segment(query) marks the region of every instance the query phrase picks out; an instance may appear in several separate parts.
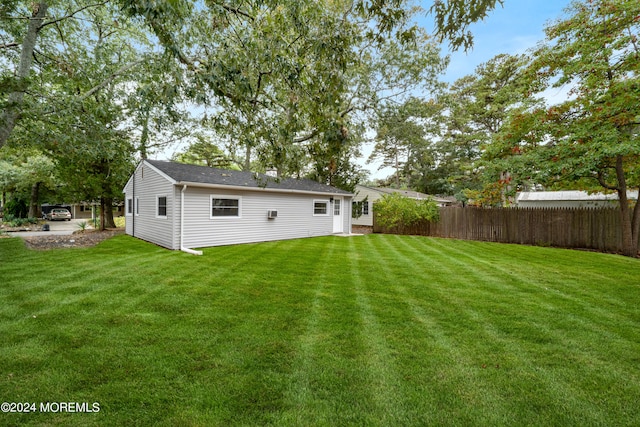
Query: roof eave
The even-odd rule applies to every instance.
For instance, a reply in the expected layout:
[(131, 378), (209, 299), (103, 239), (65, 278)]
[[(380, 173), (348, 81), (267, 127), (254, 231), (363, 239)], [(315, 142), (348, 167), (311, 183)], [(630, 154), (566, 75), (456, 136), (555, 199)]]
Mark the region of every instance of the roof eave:
[(257, 187), (232, 185), (195, 182), (185, 181), (176, 181), (173, 185), (182, 186), (186, 185), (189, 187), (195, 187), (217, 189), (251, 191), (257, 191), (294, 194), (304, 194), (322, 196), (340, 196), (353, 197), (353, 193), (327, 192), (323, 192), (306, 190), (286, 189), (277, 188)]

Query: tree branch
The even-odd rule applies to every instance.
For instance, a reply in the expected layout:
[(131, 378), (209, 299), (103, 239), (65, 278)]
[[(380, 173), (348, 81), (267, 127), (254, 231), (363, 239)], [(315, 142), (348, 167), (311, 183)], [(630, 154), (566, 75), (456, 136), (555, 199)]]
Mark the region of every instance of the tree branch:
[(236, 15), (240, 15), (245, 17), (251, 20), (251, 21), (255, 21), (255, 18), (248, 13), (240, 10), (239, 8), (235, 8), (227, 5), (220, 5), (223, 9)]
[(141, 64), (146, 60), (139, 60), (123, 66), (119, 69), (109, 76), (99, 84), (95, 86), (77, 99), (81, 101), (87, 98), (97, 92), (111, 82), (115, 78), (121, 75), (127, 71), (135, 66)]
[(10, 43), (8, 43), (1, 45), (0, 44), (0, 49), (4, 49), (18, 46), (21, 44), (14, 42)]
[(98, 3), (88, 5), (81, 8), (62, 17), (45, 22), (40, 25), (39, 29), (41, 29), (48, 25), (55, 24), (65, 19), (71, 18), (82, 11), (90, 8), (99, 6), (103, 6), (108, 3), (109, 3), (110, 0), (105, 0), (105, 1)]

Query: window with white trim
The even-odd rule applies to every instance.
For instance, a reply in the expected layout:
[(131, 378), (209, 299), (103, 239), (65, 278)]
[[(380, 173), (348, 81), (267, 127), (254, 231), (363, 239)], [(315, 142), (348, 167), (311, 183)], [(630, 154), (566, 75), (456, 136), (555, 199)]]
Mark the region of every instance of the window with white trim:
[(328, 216), (330, 212), (329, 207), (329, 200), (314, 200), (313, 203), (313, 215), (316, 216)]
[(237, 218), (241, 217), (241, 196), (229, 196), (211, 195), (210, 214), (210, 219), (219, 218)]
[(157, 196), (156, 203), (157, 208), (156, 211), (156, 217), (161, 218), (167, 218), (167, 198), (166, 194), (161, 196)]
[(362, 202), (362, 215), (369, 215), (369, 202), (365, 200), (365, 201)]
[(133, 201), (131, 198), (127, 198), (126, 203), (127, 201), (127, 208), (126, 213), (127, 215), (131, 215), (133, 212)]
[(140, 204), (139, 197), (136, 196), (134, 205), (135, 213), (136, 216), (139, 215), (140, 211)]

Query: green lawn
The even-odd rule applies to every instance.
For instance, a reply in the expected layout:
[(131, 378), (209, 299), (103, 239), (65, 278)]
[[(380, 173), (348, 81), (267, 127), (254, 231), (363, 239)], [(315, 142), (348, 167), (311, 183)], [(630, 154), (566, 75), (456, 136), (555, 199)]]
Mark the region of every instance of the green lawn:
[(0, 413), (0, 425), (296, 425), (301, 426), (332, 425), (556, 425), (569, 426), (640, 425), (640, 260), (598, 253), (405, 236), (373, 235), (347, 238), (328, 237), (205, 249), (202, 257), (166, 250), (122, 235), (93, 248), (39, 252), (27, 250), (20, 239), (0, 239), (0, 402), (98, 402), (99, 413)]

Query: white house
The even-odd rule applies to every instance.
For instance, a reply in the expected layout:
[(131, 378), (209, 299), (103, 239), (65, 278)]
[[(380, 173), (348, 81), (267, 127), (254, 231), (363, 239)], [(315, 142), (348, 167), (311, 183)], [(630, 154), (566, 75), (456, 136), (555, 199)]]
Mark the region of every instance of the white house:
[[(594, 193), (590, 194), (584, 191), (540, 191), (536, 192), (521, 192), (517, 194), (516, 203), (517, 207), (542, 208), (591, 208), (614, 207), (618, 207), (618, 195), (614, 193), (605, 194), (603, 193)], [(626, 196), (631, 200), (637, 200), (638, 195), (637, 191), (629, 191)]]
[(193, 248), (339, 234), (351, 232), (351, 193), (307, 179), (279, 179), (261, 174), (212, 168), (166, 161), (144, 160), (138, 166), (124, 188), (125, 202), (126, 233), (130, 235), (170, 249), (199, 253), (188, 248)]
[(379, 187), (370, 187), (357, 185), (355, 195), (352, 202), (353, 206), (352, 208), (362, 212), (360, 216), (352, 220), (352, 225), (367, 226), (373, 226), (373, 203), (382, 198), (385, 194), (398, 193), (404, 196), (418, 200), (431, 198), (436, 202), (438, 206), (448, 206), (452, 204), (451, 200), (430, 196), (430, 195), (414, 191)]

